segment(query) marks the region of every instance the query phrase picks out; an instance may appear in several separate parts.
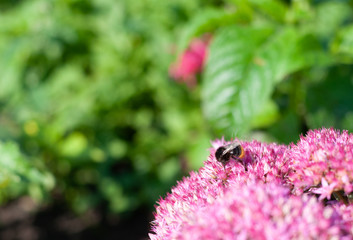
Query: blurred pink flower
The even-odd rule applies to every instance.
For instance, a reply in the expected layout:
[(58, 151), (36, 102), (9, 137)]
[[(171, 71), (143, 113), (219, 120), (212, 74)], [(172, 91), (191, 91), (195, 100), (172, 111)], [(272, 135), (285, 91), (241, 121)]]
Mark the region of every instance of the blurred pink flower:
[(342, 218), (339, 223), (339, 224), (344, 226), (346, 229), (350, 229), (351, 239), (353, 239), (353, 207), (352, 202), (350, 205), (346, 205), (341, 203), (340, 204), (332, 205), (332, 206)]
[(319, 130), (310, 130), (305, 137), (301, 136), (300, 140), (296, 145), (292, 145), (288, 155), (291, 163), (291, 170), (288, 179), (295, 187), (294, 191), (299, 193), (306, 190), (310, 190), (321, 195), (321, 199), (326, 198), (330, 199), (331, 192), (343, 190), (348, 195), (353, 189), (353, 135), (345, 131), (341, 132), (338, 130), (324, 128)]
[(199, 39), (193, 39), (190, 44), (187, 50), (185, 50), (179, 58), (176, 63), (172, 64), (170, 68), (170, 76), (174, 79), (180, 82), (184, 82), (190, 87), (195, 86), (197, 81), (196, 74), (201, 72), (203, 68), (206, 59), (208, 44), (209, 40)]

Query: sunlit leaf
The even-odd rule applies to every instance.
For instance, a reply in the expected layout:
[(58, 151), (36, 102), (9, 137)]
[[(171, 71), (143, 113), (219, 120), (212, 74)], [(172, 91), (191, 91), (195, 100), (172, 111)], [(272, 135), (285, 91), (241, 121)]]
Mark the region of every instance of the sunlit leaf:
[(341, 58), (344, 62), (345, 61), (349, 63), (352, 63), (353, 57), (353, 25), (349, 25), (341, 29), (337, 34), (335, 39), (334, 40), (331, 44), (331, 49), (333, 53), (343, 55)]
[(353, 15), (352, 9), (348, 7), (344, 2), (334, 1), (326, 1), (319, 5), (316, 10), (316, 17), (313, 26), (313, 30), (323, 37), (332, 38), (339, 28), (343, 25), (349, 20), (352, 20)]
[(250, 27), (227, 27), (218, 33), (211, 45), (210, 52), (203, 84), (203, 108), (205, 115), (217, 132), (228, 135), (233, 131), (241, 133), (250, 129), (253, 118), (266, 106), (264, 105), (268, 102), (275, 85), (287, 75), (302, 68), (315, 64), (327, 64), (330, 60), (321, 51), (319, 43), (309, 35), (303, 34), (294, 30), (293, 28), (285, 28), (275, 31), (268, 28)]
[(288, 9), (288, 8), (283, 1), (275, 0), (249, 0), (250, 3), (257, 9), (261, 12), (267, 15), (268, 17), (281, 22), (284, 22)]

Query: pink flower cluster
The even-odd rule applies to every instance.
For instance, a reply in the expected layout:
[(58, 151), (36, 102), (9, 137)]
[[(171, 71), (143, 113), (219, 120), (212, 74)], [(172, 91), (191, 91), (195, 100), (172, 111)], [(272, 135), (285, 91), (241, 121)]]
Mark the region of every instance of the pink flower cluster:
[(243, 239), (327, 239), (330, 237), (338, 236), (343, 237), (348, 235), (349, 227), (339, 224), (344, 219), (331, 207), (325, 207), (318, 202), (316, 198), (305, 195), (301, 197), (290, 195), (287, 188), (272, 184), (253, 183), (251, 184), (232, 188), (214, 202), (206, 207), (199, 208), (191, 214), (187, 214), (179, 226), (178, 231), (172, 231), (170, 236), (157, 237), (153, 239), (227, 239), (231, 240), (236, 238)]
[[(239, 142), (245, 151), (245, 157), (241, 160), (231, 159), (224, 168), (215, 157), (215, 152), (218, 147), (228, 144), (222, 140), (216, 140), (210, 150), (210, 156), (198, 172), (191, 172), (190, 176), (183, 179), (164, 199), (160, 199), (152, 225), (154, 234), (150, 234), (151, 240), (164, 239), (336, 239), (353, 239), (353, 205), (349, 204), (352, 182), (352, 167), (353, 135), (331, 129), (312, 130), (295, 145), (288, 146), (282, 145), (261, 143), (256, 141), (246, 142)], [(333, 193), (346, 200), (341, 202), (339, 197), (335, 200), (327, 201)]]
[(305, 137), (302, 136), (297, 144), (291, 146), (291, 150), (289, 153), (289, 157), (291, 161), (291, 167), (293, 170), (289, 175), (289, 179), (294, 185), (297, 191), (302, 192), (300, 191), (310, 190), (321, 195), (321, 199), (326, 198), (330, 199), (332, 192), (342, 190), (347, 194), (351, 193), (353, 189), (353, 135), (346, 131), (340, 132), (339, 130), (329, 129), (321, 129), (323, 130), (309, 131)]
[(177, 62), (173, 64), (170, 68), (170, 76), (176, 80), (180, 82), (184, 82), (190, 87), (195, 86), (197, 81), (196, 74), (201, 72), (203, 68), (206, 59), (207, 53), (208, 41), (207, 37), (206, 39), (193, 39), (190, 44), (188, 48), (180, 57)]

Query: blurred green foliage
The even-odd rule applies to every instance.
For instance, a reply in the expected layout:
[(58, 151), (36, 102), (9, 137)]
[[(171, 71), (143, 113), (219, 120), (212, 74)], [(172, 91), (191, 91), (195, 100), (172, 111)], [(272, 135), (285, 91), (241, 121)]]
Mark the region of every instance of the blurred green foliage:
[[(24, 1), (2, 1), (0, 16), (0, 139), (17, 142), (25, 159), (17, 160), (16, 152), (12, 157), (20, 169), (24, 161), (31, 162), (35, 159), (41, 162), (43, 170), (55, 178), (55, 194), (64, 197), (75, 210), (80, 212), (100, 203), (107, 203), (111, 211), (120, 212), (132, 210), (143, 204), (153, 205), (158, 197), (169, 189), (176, 179), (193, 167), (199, 166), (201, 159), (191, 162), (184, 160), (197, 152), (206, 157), (209, 142), (205, 136), (198, 97), (189, 94), (185, 88), (168, 79), (168, 67), (173, 58), (173, 45), (182, 25), (204, 4), (213, 4), (212, 1), (158, 1), (64, 0), (53, 1), (43, 0)], [(1, 200), (16, 197), (11, 193), (24, 194), (30, 190), (25, 185), (14, 184), (4, 189)], [(9, 160), (6, 154), (0, 157), (3, 174), (13, 169), (5, 170)], [(54, 184), (53, 179), (42, 176), (43, 186)], [(23, 173), (35, 185), (41, 176), (31, 177)], [(32, 165), (27, 167), (37, 173), (37, 166)], [(190, 144), (190, 150), (185, 149)]]
[(41, 168), (44, 168), (42, 162), (34, 160), (30, 161), (20, 153), (18, 146), (12, 143), (0, 143), (0, 169), (1, 167), (0, 176), (0, 198), (1, 202), (5, 200), (7, 196), (16, 197), (24, 191), (28, 190), (28, 192), (32, 198), (39, 200), (46, 198), (47, 193), (53, 188), (55, 183), (52, 175)]
[[(133, 210), (142, 205), (151, 205), (182, 176), (192, 169), (197, 169), (206, 158), (211, 137), (255, 136), (287, 143), (296, 139), (298, 135), (309, 128), (333, 126), (353, 130), (352, 72), (353, 56), (353, 8), (348, 1), (298, 1), (251, 0), (205, 1), (171, 0), (167, 1), (147, 0), (132, 1), (94, 0), (29, 0), (25, 1), (1, 1), (0, 6), (0, 138), (0, 202), (28, 193), (38, 200), (52, 200), (52, 194), (62, 197), (78, 213), (100, 204), (107, 204), (110, 211), (119, 213)], [(175, 56), (186, 49), (191, 39), (206, 33), (212, 35), (205, 71), (199, 78), (200, 85), (191, 90), (168, 79), (168, 69)]]

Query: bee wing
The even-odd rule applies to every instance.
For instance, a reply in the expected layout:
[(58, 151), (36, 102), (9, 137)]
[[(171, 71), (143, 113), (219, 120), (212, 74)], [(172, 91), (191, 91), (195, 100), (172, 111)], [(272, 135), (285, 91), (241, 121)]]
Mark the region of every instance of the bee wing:
[(235, 141), (225, 146), (225, 151), (224, 149), (223, 154), (225, 154), (230, 151), (234, 149), (235, 148), (240, 145), (239, 141)]

